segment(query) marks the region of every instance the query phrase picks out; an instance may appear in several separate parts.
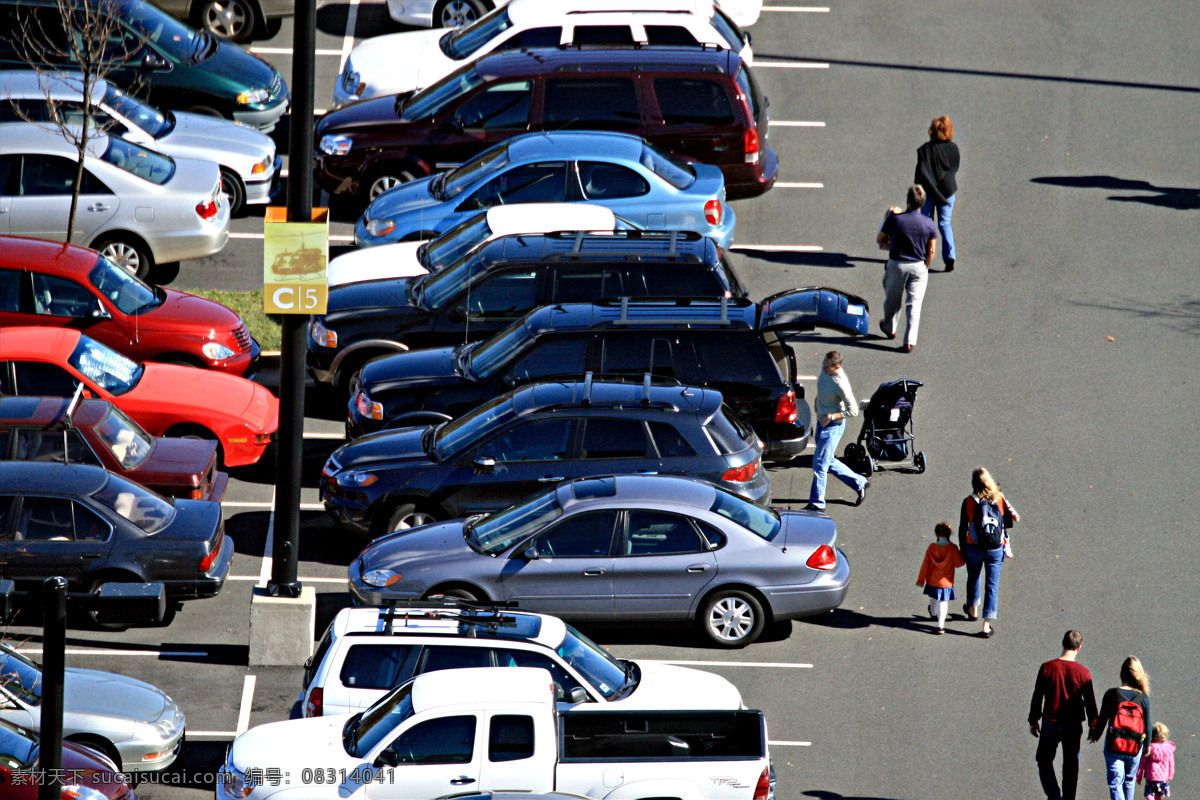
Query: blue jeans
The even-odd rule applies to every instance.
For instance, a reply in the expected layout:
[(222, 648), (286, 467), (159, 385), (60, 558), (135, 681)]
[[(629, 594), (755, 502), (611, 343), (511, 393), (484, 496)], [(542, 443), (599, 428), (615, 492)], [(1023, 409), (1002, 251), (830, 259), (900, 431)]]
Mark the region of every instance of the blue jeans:
[(1136, 773), (1142, 752), (1131, 755), (1122, 755), (1112, 753), (1105, 748), (1104, 755), (1107, 768), (1107, 778), (1111, 800), (1133, 800)]
[(942, 255), (943, 261), (956, 259), (953, 231), (951, 221), (956, 195), (951, 195), (945, 204), (938, 204), (931, 198), (927, 199), (921, 210), (922, 214), (931, 219), (936, 219), (942, 241)]
[[(1082, 734), (1082, 726), (1078, 723), (1071, 725), (1043, 719), (1035, 756), (1038, 767), (1040, 781), (1045, 796), (1054, 800), (1076, 800), (1079, 766), (1079, 757)], [(1054, 761), (1056, 750), (1061, 743), (1063, 756), (1061, 792), (1054, 771)]]
[(815, 452), (813, 458), (813, 479), (810, 491), (809, 503), (823, 509), (826, 503), (825, 499), (827, 475), (830, 471), (838, 478), (857, 492), (866, 485), (867, 480), (836, 458), (835, 453), (845, 428), (845, 422), (840, 420), (826, 426), (817, 425), (815, 436)]
[[(999, 581), (1005, 552), (1002, 547), (990, 551), (968, 543), (964, 552), (967, 569), (967, 604), (972, 607), (980, 606), (981, 588), (983, 597), (983, 619), (994, 621), (997, 617)], [(982, 580), (986, 574), (986, 583)]]

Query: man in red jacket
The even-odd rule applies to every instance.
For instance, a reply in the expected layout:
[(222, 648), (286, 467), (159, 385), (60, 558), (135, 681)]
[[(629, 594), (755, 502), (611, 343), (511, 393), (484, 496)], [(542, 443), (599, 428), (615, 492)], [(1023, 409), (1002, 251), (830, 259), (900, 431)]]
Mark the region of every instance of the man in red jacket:
[[(1062, 642), (1063, 651), (1060, 657), (1041, 664), (1030, 706), (1029, 721), (1031, 734), (1039, 740), (1036, 753), (1040, 781), (1048, 800), (1075, 800), (1079, 768), (1079, 753), (1085, 715), (1090, 727), (1097, 717), (1097, 709), (1090, 670), (1076, 662), (1083, 637), (1078, 631), (1070, 630), (1064, 634)], [(1054, 772), (1053, 760), (1060, 743), (1063, 751), (1062, 785), (1061, 792)]]

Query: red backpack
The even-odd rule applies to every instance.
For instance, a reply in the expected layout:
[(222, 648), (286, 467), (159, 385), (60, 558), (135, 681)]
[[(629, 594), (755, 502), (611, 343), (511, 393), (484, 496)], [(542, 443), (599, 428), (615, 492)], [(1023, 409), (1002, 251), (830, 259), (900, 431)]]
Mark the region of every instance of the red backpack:
[(1110, 745), (1114, 753), (1122, 755), (1135, 755), (1142, 749), (1142, 744), (1145, 738), (1145, 724), (1143, 707), (1140, 703), (1130, 700), (1120, 700), (1111, 724), (1113, 734)]

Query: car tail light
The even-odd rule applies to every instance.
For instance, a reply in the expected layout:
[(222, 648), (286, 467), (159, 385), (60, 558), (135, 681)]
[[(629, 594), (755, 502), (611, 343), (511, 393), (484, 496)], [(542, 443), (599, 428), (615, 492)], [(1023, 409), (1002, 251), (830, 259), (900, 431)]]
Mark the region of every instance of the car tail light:
[(323, 711), (323, 687), (312, 688), (309, 694), (304, 709), (304, 717), (318, 717), (322, 715)]
[(383, 420), (383, 408), (381, 403), (370, 401), (365, 391), (360, 390), (356, 396), (356, 407), (362, 417), (374, 420)]
[(816, 570), (831, 570), (835, 568), (837, 563), (837, 555), (833, 548), (829, 545), (820, 545), (806, 561), (806, 566)]
[(770, 768), (766, 767), (761, 773), (754, 792), (753, 800), (772, 800), (772, 790), (770, 774)]
[(207, 573), (217, 559), (225, 543), (225, 538), (223, 534), (221, 539), (211, 552), (200, 561), (198, 568), (198, 572), (203, 573)]
[(195, 206), (196, 213), (203, 219), (207, 220), (215, 217), (218, 211), (217, 203), (210, 199), (200, 203)]
[(775, 416), (775, 423), (795, 423), (798, 413), (795, 394), (793, 390), (790, 389), (778, 399)]
[(760, 142), (759, 135), (756, 129), (750, 128), (745, 131), (744, 136), (744, 163), (753, 163), (757, 162), (760, 152)]
[(264, 434), (255, 434), (255, 444), (265, 445), (270, 443), (272, 440), (272, 434), (268, 433)]
[(704, 207), (705, 220), (711, 225), (719, 225), (723, 217), (723, 209), (719, 199), (714, 199), (707, 201)]
[(190, 493), (189, 498), (196, 500), (203, 499), (204, 495), (204, 488), (194, 488)]
[(757, 458), (752, 462), (740, 467), (728, 469), (722, 477), (722, 481), (737, 482), (746, 482), (751, 480), (757, 473), (761, 465), (761, 460)]

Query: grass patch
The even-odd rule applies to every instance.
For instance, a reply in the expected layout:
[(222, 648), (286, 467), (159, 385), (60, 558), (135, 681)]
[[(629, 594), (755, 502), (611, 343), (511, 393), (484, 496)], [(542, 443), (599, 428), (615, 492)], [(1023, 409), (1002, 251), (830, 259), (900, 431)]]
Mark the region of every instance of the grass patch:
[(281, 322), (265, 313), (262, 290), (244, 291), (206, 290), (188, 289), (189, 293), (210, 299), (225, 305), (240, 315), (246, 324), (250, 332), (264, 350), (279, 350), (281, 345)]

